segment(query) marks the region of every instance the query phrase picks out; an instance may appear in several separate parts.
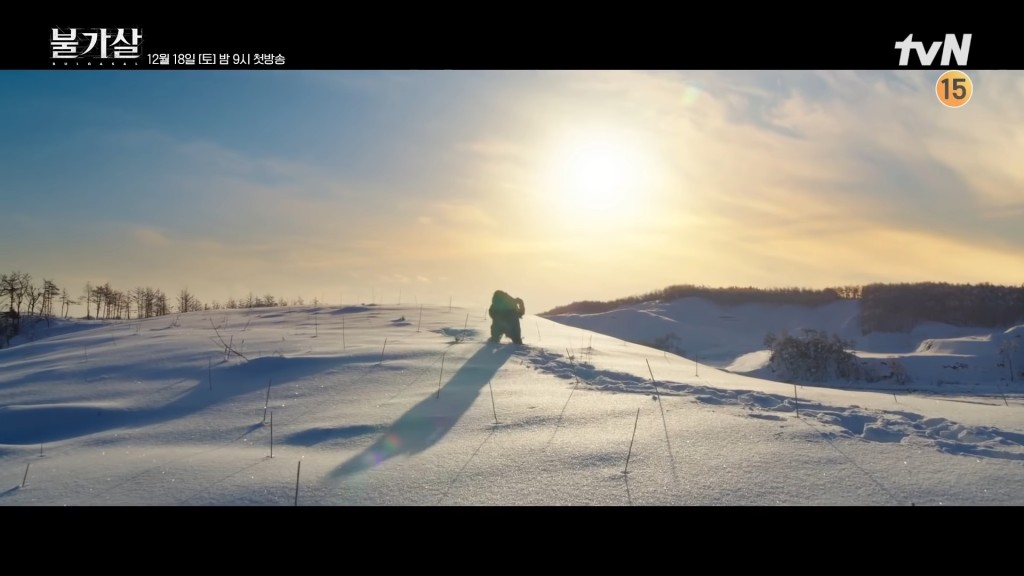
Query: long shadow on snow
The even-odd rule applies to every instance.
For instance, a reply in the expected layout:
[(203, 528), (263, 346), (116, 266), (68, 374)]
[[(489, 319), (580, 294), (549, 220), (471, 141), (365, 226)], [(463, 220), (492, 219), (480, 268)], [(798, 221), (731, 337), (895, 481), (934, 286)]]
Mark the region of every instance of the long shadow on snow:
[[(274, 387), (313, 375), (344, 371), (347, 376), (351, 371), (372, 369), (399, 370), (395, 367), (374, 365), (379, 359), (378, 353), (353, 356), (296, 357), (264, 357), (214, 372), (212, 391), (203, 371), (168, 369), (158, 371), (162, 378), (182, 376), (177, 382), (157, 388), (138, 387), (138, 407), (103, 402), (93, 403), (78, 400), (44, 405), (16, 405), (0, 406), (0, 444), (27, 445), (60, 441), (127, 427), (154, 425), (195, 413), (238, 396), (266, 390), (269, 381), (272, 395)], [(262, 414), (254, 405), (253, 418), (258, 421)]]
[(512, 355), (512, 347), (484, 344), (443, 386), (438, 393), (432, 393), (403, 415), (372, 445), (348, 460), (331, 472), (330, 476), (335, 478), (353, 475), (381, 464), (390, 458), (422, 452), (442, 439), (474, 402), (481, 391)]

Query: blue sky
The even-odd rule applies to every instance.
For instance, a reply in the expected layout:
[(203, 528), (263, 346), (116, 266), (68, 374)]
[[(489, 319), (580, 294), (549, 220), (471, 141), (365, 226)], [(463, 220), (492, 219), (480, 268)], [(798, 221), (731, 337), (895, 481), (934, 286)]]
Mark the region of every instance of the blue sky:
[(187, 287), (205, 303), (258, 294), (338, 302), (397, 301), (484, 303), (496, 287), (523, 296), (534, 312), (576, 300), (617, 298), (678, 283), (812, 287), (880, 281), (1024, 282), (1024, 107), (1024, 72), (970, 71), (976, 92), (964, 108), (947, 109), (935, 98), (936, 71), (857, 72), (853, 71), (2, 71), (0, 86), (0, 270), (27, 272), (78, 293), (87, 281), (118, 287), (152, 286), (172, 294)]

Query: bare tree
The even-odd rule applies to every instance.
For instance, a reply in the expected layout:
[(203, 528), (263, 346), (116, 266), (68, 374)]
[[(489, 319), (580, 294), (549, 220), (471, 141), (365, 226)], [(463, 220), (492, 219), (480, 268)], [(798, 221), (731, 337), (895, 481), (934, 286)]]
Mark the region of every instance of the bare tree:
[(163, 316), (170, 313), (170, 309), (167, 297), (160, 289), (156, 289), (153, 294), (154, 302), (154, 316)]
[(66, 289), (62, 289), (60, 299), (62, 307), (61, 314), (63, 318), (69, 317), (70, 313), (70, 306), (79, 304), (78, 300), (72, 299)]
[(41, 314), (49, 319), (49, 317), (53, 316), (53, 302), (60, 294), (60, 290), (52, 280), (44, 279)]
[(94, 288), (90, 282), (86, 282), (86, 283), (83, 289), (84, 302), (86, 310), (86, 314), (85, 318), (90, 319), (91, 304), (94, 292)]
[(177, 302), (177, 306), (180, 313), (188, 312), (191, 308), (193, 296), (186, 287), (179, 291)]
[(104, 286), (97, 286), (93, 288), (92, 300), (95, 307), (95, 318), (98, 319), (101, 317), (101, 307), (105, 301), (104, 292)]
[(100, 309), (102, 306), (102, 317), (107, 320), (112, 318), (119, 319), (123, 317), (124, 295), (123, 293), (111, 287), (110, 283), (108, 282), (102, 286), (95, 289), (97, 294), (96, 301), (97, 317), (100, 317)]
[(9, 345), (10, 339), (18, 334), (20, 330), (20, 313), (15, 307), (15, 303), (20, 309), (20, 295), (23, 276), (20, 272), (15, 272), (9, 275), (0, 275), (0, 298), (7, 297), (9, 301), (7, 312), (0, 313), (0, 346)]
[(15, 305), (18, 299), (18, 295), (21, 290), (21, 280), (22, 276), (20, 272), (16, 271), (10, 274), (0, 275), (0, 299), (6, 298), (8, 301), (8, 309), (12, 311), (16, 310)]
[(128, 294), (119, 290), (115, 290), (112, 295), (114, 301), (116, 313), (115, 317), (119, 319), (130, 319), (130, 299)]
[(147, 286), (144, 290), (143, 302), (144, 318), (150, 318), (157, 315), (156, 309), (157, 299), (157, 291)]
[(202, 306), (197, 297), (188, 290), (188, 288), (184, 288), (179, 293), (177, 301), (177, 308), (180, 313), (184, 313), (201, 310)]
[(27, 309), (27, 313), (31, 314), (35, 311), (37, 303), (42, 299), (43, 292), (41, 288), (31, 284), (28, 284), (24, 290), (24, 297), (27, 301), (28, 306)]
[(21, 273), (18, 282), (18, 290), (16, 294), (16, 303), (15, 310), (20, 313), (22, 309), (22, 304), (28, 296), (28, 292), (30, 289), (34, 289), (31, 284), (32, 278), (29, 273)]
[(142, 307), (141, 303), (144, 293), (140, 287), (135, 287), (137, 288), (128, 290), (126, 294), (126, 305), (128, 308), (128, 319), (130, 319), (130, 308), (134, 305), (138, 319), (142, 319)]

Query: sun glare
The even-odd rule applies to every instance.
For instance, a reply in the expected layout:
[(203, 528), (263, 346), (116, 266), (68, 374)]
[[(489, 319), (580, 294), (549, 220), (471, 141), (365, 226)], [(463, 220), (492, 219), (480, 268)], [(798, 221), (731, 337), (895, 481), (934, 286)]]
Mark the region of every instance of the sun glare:
[(566, 152), (563, 171), (560, 184), (571, 201), (591, 208), (608, 209), (625, 200), (629, 193), (629, 189), (638, 182), (640, 176), (633, 152), (619, 143), (612, 140), (581, 140), (571, 144)]
[(561, 140), (553, 151), (550, 176), (551, 192), (572, 210), (590, 215), (603, 214), (620, 214), (640, 197), (649, 194), (653, 179), (651, 172), (652, 160), (637, 140), (624, 132), (602, 131), (575, 132)]

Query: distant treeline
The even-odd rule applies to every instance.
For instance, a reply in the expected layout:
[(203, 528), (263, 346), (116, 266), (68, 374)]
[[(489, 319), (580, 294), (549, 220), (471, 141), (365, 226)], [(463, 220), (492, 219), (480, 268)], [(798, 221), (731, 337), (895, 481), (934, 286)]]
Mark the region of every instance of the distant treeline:
[(923, 322), (939, 322), (959, 326), (970, 326), (1004, 328), (1024, 322), (1024, 286), (1002, 286), (985, 283), (979, 284), (930, 283), (874, 284), (865, 286), (862, 291), (861, 324), (863, 333), (879, 331), (892, 332), (906, 331)]
[(1024, 322), (1024, 286), (1002, 286), (990, 284), (956, 284), (933, 282), (887, 284), (878, 283), (862, 286), (846, 286), (821, 289), (795, 288), (713, 287), (690, 285), (675, 285), (645, 294), (608, 301), (579, 301), (547, 311), (541, 316), (600, 313), (636, 304), (672, 301), (688, 297), (699, 297), (723, 306), (759, 304), (818, 306), (846, 299), (858, 299), (861, 304), (861, 326), (864, 333), (883, 331), (891, 332), (906, 331), (923, 322), (938, 322), (961, 326), (1005, 327)]
[[(16, 326), (21, 316), (57, 317), (70, 317), (71, 306), (85, 305), (85, 319), (120, 319), (147, 318), (171, 314), (215, 309), (255, 308), (262, 307), (289, 306), (288, 300), (268, 294), (261, 296), (251, 293), (240, 299), (230, 298), (222, 304), (218, 301), (203, 302), (187, 288), (182, 288), (175, 296), (158, 289), (140, 286), (124, 290), (113, 288), (110, 283), (98, 284), (88, 282), (76, 294), (48, 279), (38, 281), (30, 274), (19, 271), (0, 274), (0, 318), (8, 320), (7, 324)], [(300, 297), (292, 301), (296, 305), (304, 305), (304, 300)], [(318, 300), (313, 298), (312, 305), (318, 305)]]
[(723, 306), (747, 304), (766, 304), (816, 306), (850, 298), (859, 298), (862, 289), (858, 286), (820, 289), (798, 288), (714, 287), (691, 285), (674, 285), (663, 289), (609, 301), (580, 301), (552, 309), (542, 315), (573, 314), (588, 314), (604, 312), (627, 306), (645, 303), (668, 302), (688, 297), (696, 297), (703, 298)]

